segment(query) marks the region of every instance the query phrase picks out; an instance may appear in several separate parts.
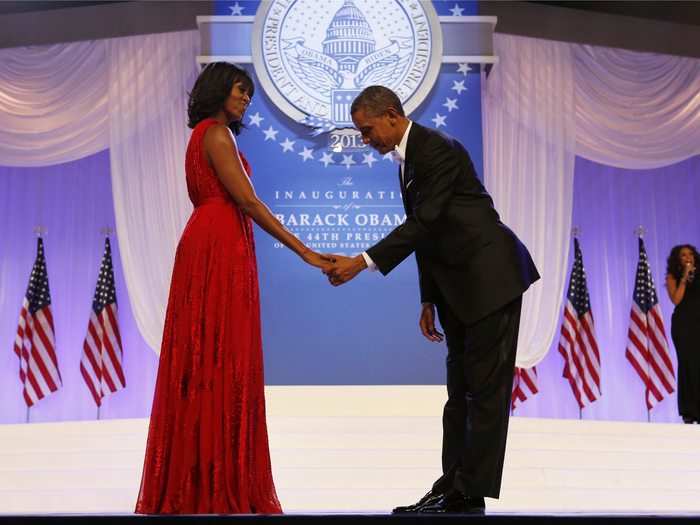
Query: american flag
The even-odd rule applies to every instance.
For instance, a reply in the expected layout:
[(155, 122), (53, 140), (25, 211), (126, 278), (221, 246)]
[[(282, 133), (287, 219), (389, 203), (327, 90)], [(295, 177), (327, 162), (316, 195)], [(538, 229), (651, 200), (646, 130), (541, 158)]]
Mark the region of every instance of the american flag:
[(647, 409), (650, 410), (664, 398), (663, 390), (670, 394), (674, 392), (676, 385), (674, 369), (670, 357), (662, 316), (654, 283), (648, 261), (643, 239), (639, 237), (639, 259), (637, 268), (633, 300), (626, 352), (626, 356), (644, 383), (646, 391), (646, 399)]
[(529, 397), (533, 396), (538, 393), (537, 382), (537, 371), (535, 366), (528, 368), (515, 367), (513, 386), (511, 398), (511, 411), (515, 410), (519, 404), (523, 403)]
[(81, 373), (90, 391), (97, 406), (101, 406), (102, 398), (109, 392), (113, 393), (125, 387), (125, 378), (122, 366), (122, 347), (117, 317), (117, 304), (110, 241), (106, 237), (105, 248), (93, 301), (91, 313), (86, 336), (83, 346), (83, 353), (80, 365)]
[(575, 257), (570, 278), (558, 349), (564, 360), (563, 377), (569, 380), (571, 388), (580, 409), (593, 402), (601, 396), (600, 380), (601, 372), (600, 356), (595, 334), (593, 317), (591, 309), (582, 254), (577, 237), (574, 240)]
[(23, 396), (28, 407), (32, 406), (38, 401), (63, 386), (56, 355), (54, 326), (51, 308), (51, 301), (43, 241), (40, 236), (37, 241), (37, 254), (30, 277), (28, 287), (21, 307), (14, 350), (19, 359), (19, 375), (23, 388)]

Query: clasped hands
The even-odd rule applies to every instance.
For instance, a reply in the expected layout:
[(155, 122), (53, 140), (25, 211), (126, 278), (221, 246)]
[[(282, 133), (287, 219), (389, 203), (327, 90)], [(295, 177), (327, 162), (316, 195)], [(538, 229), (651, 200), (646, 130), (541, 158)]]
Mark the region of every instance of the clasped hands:
[(347, 282), (354, 278), (359, 273), (368, 267), (362, 255), (358, 255), (354, 257), (348, 257), (340, 255), (328, 254), (322, 254), (321, 258), (328, 264), (322, 268), (323, 273), (327, 276), (330, 284), (334, 286), (338, 286)]
[(311, 250), (307, 250), (301, 254), (303, 259), (309, 264), (321, 269), (323, 273), (327, 276), (330, 284), (334, 286), (338, 286), (350, 280), (367, 267), (366, 263), (361, 254), (354, 257), (348, 257), (340, 255), (328, 254), (320, 254)]

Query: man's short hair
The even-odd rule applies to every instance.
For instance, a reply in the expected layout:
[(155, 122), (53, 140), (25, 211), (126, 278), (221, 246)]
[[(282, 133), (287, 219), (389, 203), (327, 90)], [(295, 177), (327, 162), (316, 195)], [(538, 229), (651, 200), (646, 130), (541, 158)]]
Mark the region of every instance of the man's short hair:
[(391, 89), (378, 85), (374, 85), (366, 88), (355, 98), (351, 106), (351, 115), (361, 109), (369, 116), (375, 117), (381, 115), (388, 110), (389, 107), (393, 107), (401, 116), (405, 116), (403, 108), (400, 99)]

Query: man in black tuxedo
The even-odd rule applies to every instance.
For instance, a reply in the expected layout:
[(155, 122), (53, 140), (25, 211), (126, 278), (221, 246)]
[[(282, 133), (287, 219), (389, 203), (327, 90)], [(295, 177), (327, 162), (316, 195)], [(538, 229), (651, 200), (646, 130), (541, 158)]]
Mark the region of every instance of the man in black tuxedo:
[(501, 222), (490, 197), (477, 177), (468, 152), (453, 138), (407, 120), (397, 94), (382, 86), (370, 86), (355, 99), (351, 109), (352, 119), (364, 142), (383, 154), (392, 152), (401, 159), (400, 178), (406, 221), (381, 241), (356, 257), (333, 256), (334, 266), (327, 274), (331, 283), (337, 286), (349, 280), (366, 268), (387, 274), (413, 252), (417, 260), (422, 308), (419, 323), (422, 334), (430, 341), (441, 342), (444, 336), (435, 327), (435, 308), (446, 337), (448, 352), (446, 363), (448, 400), (443, 412), (442, 476), (418, 503), (394, 509), (394, 513), (411, 512), (484, 512), (484, 497), (499, 497), (505, 449), (521, 307), (522, 293), (540, 277), (527, 250), (510, 229)]

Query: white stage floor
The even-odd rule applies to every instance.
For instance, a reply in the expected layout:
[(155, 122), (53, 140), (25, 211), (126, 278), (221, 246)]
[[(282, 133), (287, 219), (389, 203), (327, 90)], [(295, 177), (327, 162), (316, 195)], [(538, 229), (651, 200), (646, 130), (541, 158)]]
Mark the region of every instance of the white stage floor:
[[(280, 499), (287, 513), (384, 513), (396, 505), (409, 503), (419, 498), (440, 473), (441, 413), (445, 387), (421, 386), (380, 386), (376, 387), (267, 387), (268, 417), (273, 470)], [(700, 513), (700, 426), (522, 418), (512, 417), (501, 500), (486, 500), (490, 513), (550, 513), (679, 514)], [(139, 485), (147, 425), (146, 419), (0, 425), (0, 508), (2, 513), (93, 513), (97, 514), (132, 513)]]

